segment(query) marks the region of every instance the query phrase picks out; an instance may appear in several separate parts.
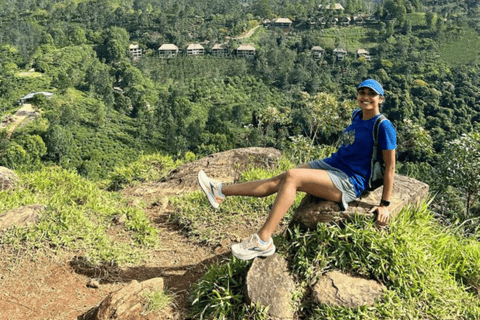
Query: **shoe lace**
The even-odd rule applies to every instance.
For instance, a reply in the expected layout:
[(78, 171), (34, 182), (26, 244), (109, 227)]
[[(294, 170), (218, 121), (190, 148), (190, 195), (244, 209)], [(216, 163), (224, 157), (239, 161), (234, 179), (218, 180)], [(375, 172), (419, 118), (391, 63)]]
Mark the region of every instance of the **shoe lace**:
[(247, 249), (251, 247), (256, 243), (254, 235), (251, 236), (247, 239), (241, 243), (241, 245), (243, 249)]

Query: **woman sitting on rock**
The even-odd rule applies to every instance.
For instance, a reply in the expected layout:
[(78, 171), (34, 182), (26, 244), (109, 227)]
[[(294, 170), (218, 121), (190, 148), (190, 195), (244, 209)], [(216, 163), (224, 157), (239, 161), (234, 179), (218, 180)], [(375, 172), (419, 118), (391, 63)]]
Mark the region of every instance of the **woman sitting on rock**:
[[(376, 81), (371, 78), (361, 83), (357, 89), (357, 102), (362, 111), (357, 113), (351, 123), (343, 133), (343, 143), (337, 151), (329, 157), (322, 160), (317, 160), (285, 172), (272, 178), (236, 184), (226, 185), (208, 178), (202, 170), (198, 174), (198, 180), (213, 207), (217, 209), (227, 196), (244, 196), (263, 197), (278, 193), (266, 221), (258, 231), (243, 242), (232, 246), (232, 252), (238, 259), (247, 260), (260, 256), (269, 256), (275, 252), (275, 246), (271, 237), (283, 217), (294, 202), (297, 191), (302, 191), (314, 196), (339, 203), (342, 209), (346, 210), (348, 203), (357, 198), (361, 193), (367, 189), (371, 172), (371, 163), (374, 141), (372, 133), (375, 121), (380, 115), (380, 106), (385, 100), (383, 87)], [(377, 209), (377, 222), (381, 225), (386, 225), (390, 219), (388, 207), (392, 192), (395, 166), (396, 133), (392, 124), (388, 119), (380, 123), (378, 134), (378, 142), (385, 165), (382, 200)]]

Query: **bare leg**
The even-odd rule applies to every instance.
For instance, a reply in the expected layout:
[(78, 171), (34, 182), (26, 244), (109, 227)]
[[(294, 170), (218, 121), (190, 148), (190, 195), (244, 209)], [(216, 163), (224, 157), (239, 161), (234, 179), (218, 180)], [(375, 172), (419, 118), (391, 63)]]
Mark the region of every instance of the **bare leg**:
[(301, 166), (287, 171), (279, 175), (269, 179), (253, 181), (239, 184), (225, 185), (222, 187), (222, 191), (225, 196), (246, 196), (263, 197), (278, 193), (268, 217), (262, 228), (258, 231), (258, 235), (262, 240), (267, 241), (271, 236), (288, 210), (294, 202), (297, 191), (302, 191), (324, 199), (339, 202), (342, 200), (342, 192), (334, 186), (328, 174), (325, 170), (311, 169), (309, 164), (305, 164)]
[(292, 205), (295, 199), (296, 191), (302, 191), (321, 198), (337, 202), (341, 202), (342, 194), (333, 184), (327, 172), (323, 170), (300, 168), (295, 168), (284, 173), (277, 191), (278, 193), (268, 217), (262, 228), (258, 232), (259, 237), (266, 242), (271, 236), (288, 210)]
[[(238, 184), (228, 185), (222, 185), (222, 193), (226, 196), (246, 196), (261, 197), (265, 197), (278, 192), (280, 186), (283, 180), (286, 173), (285, 172), (277, 176), (268, 179), (252, 181)], [(297, 168), (310, 168), (310, 164), (305, 164)]]

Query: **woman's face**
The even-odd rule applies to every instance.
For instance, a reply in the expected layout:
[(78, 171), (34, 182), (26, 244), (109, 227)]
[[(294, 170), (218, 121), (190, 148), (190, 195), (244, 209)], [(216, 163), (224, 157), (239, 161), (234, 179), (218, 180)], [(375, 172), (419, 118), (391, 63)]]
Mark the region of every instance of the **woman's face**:
[(380, 104), (384, 102), (384, 97), (383, 97), (378, 94), (373, 90), (367, 87), (363, 88), (360, 88), (357, 93), (357, 102), (360, 108), (364, 111), (374, 111), (378, 112), (379, 110)]

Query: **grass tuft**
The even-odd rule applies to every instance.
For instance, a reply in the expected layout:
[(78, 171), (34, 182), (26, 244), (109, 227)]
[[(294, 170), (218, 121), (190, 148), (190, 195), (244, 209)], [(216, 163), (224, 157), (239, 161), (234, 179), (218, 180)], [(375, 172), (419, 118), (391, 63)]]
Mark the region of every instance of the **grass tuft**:
[(144, 295), (147, 301), (146, 306), (144, 313), (144, 314), (148, 314), (155, 311), (162, 310), (173, 302), (174, 298), (173, 296), (167, 293), (162, 290), (157, 290), (159, 291), (154, 291)]

